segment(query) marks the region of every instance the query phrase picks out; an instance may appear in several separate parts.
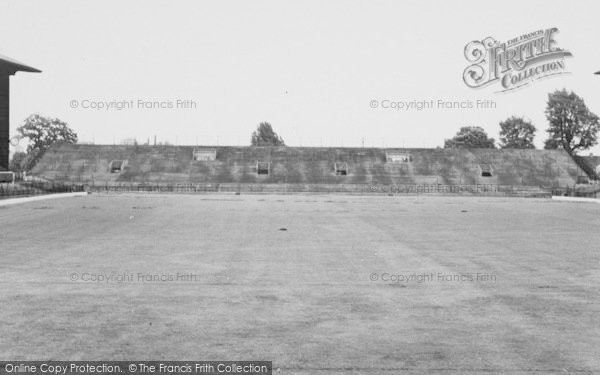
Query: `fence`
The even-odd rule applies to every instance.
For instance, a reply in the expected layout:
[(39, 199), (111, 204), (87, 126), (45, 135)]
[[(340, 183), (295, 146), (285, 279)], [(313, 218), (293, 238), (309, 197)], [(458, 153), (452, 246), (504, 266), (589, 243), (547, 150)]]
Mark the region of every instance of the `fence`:
[(90, 192), (107, 193), (212, 193), (220, 193), (279, 194), (307, 193), (328, 194), (382, 195), (472, 195), (495, 196), (540, 197), (551, 197), (551, 188), (520, 186), (483, 184), (465, 185), (421, 184), (379, 184), (375, 183), (359, 184), (281, 184), (233, 183), (173, 184), (166, 183), (142, 184), (121, 184), (85, 185), (85, 190)]
[(23, 197), (30, 196), (72, 192), (81, 192), (86, 191), (84, 184), (71, 184), (54, 182), (38, 181), (20, 181), (22, 182), (8, 183), (0, 183), (0, 199), (3, 199), (15, 197)]
[(552, 196), (565, 196), (580, 197), (595, 198), (599, 198), (600, 194), (600, 189), (597, 185), (593, 185), (589, 187), (581, 187), (577, 189), (573, 187), (555, 188), (552, 189)]
[(174, 184), (170, 183), (108, 184), (93, 185), (80, 183), (64, 182), (32, 181), (0, 184), (0, 199), (7, 198), (70, 192), (123, 193), (223, 193), (278, 194), (305, 193), (375, 195), (472, 195), (495, 196), (538, 197), (548, 197), (554, 195), (589, 197), (598, 198), (598, 191), (584, 191), (570, 187), (542, 187), (482, 184), (468, 185), (416, 184), (378, 184), (374, 183), (360, 184), (262, 184), (250, 183), (244, 184), (232, 183)]

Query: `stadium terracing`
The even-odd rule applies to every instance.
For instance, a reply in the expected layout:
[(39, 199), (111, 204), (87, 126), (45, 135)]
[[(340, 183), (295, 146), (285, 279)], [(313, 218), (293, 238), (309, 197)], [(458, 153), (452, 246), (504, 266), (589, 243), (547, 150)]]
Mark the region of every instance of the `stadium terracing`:
[(586, 172), (563, 150), (428, 149), (288, 147), (178, 146), (110, 145), (63, 144), (50, 148), (32, 171), (33, 176), (53, 181), (82, 183), (90, 186), (193, 185), (216, 191), (301, 192), (306, 191), (365, 192), (381, 186), (495, 186), (491, 191), (549, 192), (553, 189), (573, 187)]

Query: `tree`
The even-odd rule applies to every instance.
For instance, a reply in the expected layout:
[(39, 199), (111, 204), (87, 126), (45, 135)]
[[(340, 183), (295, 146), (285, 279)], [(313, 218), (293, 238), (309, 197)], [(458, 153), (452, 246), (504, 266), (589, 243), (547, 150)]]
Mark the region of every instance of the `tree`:
[(9, 164), (9, 170), (16, 173), (24, 171), (24, 167), (25, 167), (28, 155), (24, 152), (20, 151), (19, 152), (15, 152), (12, 157)]
[(55, 118), (48, 118), (35, 114), (28, 117), (24, 122), (17, 130), (20, 136), (29, 140), (27, 148), (28, 160), (25, 170), (31, 169), (43, 155), (45, 151), (53, 145), (63, 143), (77, 143), (78, 138), (75, 132), (64, 122)]
[(518, 117), (513, 116), (500, 123), (501, 132), (500, 130), (500, 148), (515, 149), (535, 149), (533, 142), (535, 136), (536, 128), (531, 122)]
[(545, 113), (550, 126), (547, 130), (549, 137), (545, 142), (545, 149), (554, 149), (561, 148), (567, 151), (571, 155), (576, 154), (578, 150), (585, 150), (599, 143), (597, 137), (600, 130), (600, 124), (598, 116), (591, 112), (584, 103), (583, 99), (574, 93), (563, 89), (549, 94)]
[(285, 146), (283, 139), (274, 132), (271, 125), (266, 122), (262, 122), (252, 134), (251, 143), (252, 146)]
[(452, 139), (445, 139), (444, 148), (495, 148), (495, 140), (492, 138), (488, 138), (487, 134), (483, 128), (475, 126), (466, 126), (461, 128)]

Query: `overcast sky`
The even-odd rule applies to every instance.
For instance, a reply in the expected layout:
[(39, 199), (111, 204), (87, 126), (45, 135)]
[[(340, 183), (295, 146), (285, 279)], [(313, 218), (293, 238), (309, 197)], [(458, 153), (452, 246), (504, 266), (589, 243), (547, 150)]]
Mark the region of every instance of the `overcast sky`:
[[(595, 113), (600, 114), (600, 77), (592, 74), (600, 69), (598, 1), (528, 1), (356, 1), (348, 0), (326, 1), (202, 1), (112, 0), (94, 1), (0, 0), (0, 53), (42, 70), (43, 74), (19, 73), (11, 78), (11, 132), (30, 114), (37, 113), (65, 120), (79, 135), (81, 141), (110, 144), (134, 137), (141, 143), (156, 135), (159, 141), (181, 144), (247, 145), (258, 122), (268, 121), (290, 146), (360, 146), (364, 137), (365, 146), (408, 147), (437, 147), (464, 125), (482, 126), (493, 137), (498, 138), (499, 122), (512, 115), (529, 118), (538, 129), (536, 144), (541, 147), (546, 136), (545, 104), (548, 92), (564, 88), (577, 92)], [(491, 36), (503, 42), (535, 30), (558, 27), (557, 45), (572, 52), (573, 57), (565, 60), (569, 74), (538, 81), (516, 92), (498, 93), (499, 84), (475, 90), (466, 86), (461, 76), (469, 64), (464, 56), (465, 44)], [(496, 109), (431, 109), (408, 111), (371, 107), (371, 100), (409, 101), (416, 100), (473, 101), (494, 100)], [(196, 102), (196, 108), (137, 109), (138, 100), (172, 102), (175, 107), (178, 99)], [(134, 108), (102, 110), (81, 107), (86, 103), (134, 100)]]

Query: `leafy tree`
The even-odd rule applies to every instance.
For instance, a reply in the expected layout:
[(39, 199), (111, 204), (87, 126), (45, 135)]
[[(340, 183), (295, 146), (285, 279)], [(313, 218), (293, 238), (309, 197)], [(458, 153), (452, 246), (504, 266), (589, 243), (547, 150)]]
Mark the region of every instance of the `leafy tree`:
[(591, 112), (584, 103), (583, 99), (574, 93), (563, 89), (549, 94), (545, 113), (550, 125), (547, 130), (549, 137), (545, 142), (545, 149), (551, 149), (562, 148), (572, 155), (576, 154), (580, 150), (585, 150), (592, 147), (598, 143), (598, 133), (600, 130), (600, 124), (598, 116)]
[(55, 144), (64, 143), (76, 144), (78, 139), (75, 132), (64, 122), (55, 118), (48, 118), (35, 114), (28, 117), (24, 122), (17, 130), (20, 136), (29, 140), (27, 148), (28, 160), (25, 167), (28, 170), (32, 168), (43, 155), (45, 151)]
[(24, 166), (26, 165), (27, 157), (28, 157), (27, 153), (23, 152), (15, 152), (12, 157), (9, 164), (9, 170), (13, 172), (20, 172), (24, 171)]
[(252, 146), (285, 146), (283, 139), (273, 131), (272, 126), (266, 122), (262, 122), (252, 134), (251, 143)]
[(536, 128), (531, 122), (519, 117), (513, 116), (500, 123), (501, 132), (500, 130), (500, 148), (513, 149), (535, 149), (533, 142), (535, 136)]
[(495, 141), (493, 138), (489, 138), (487, 134), (483, 128), (475, 126), (466, 126), (461, 128), (452, 139), (445, 139), (444, 148), (495, 148)]

